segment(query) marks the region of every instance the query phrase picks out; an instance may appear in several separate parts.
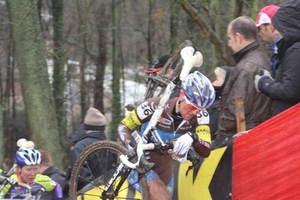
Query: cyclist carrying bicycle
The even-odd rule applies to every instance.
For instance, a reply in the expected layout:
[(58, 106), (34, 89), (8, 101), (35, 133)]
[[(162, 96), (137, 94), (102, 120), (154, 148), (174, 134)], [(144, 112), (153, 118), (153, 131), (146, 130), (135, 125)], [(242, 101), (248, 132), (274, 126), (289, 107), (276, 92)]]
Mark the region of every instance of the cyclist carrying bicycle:
[[(197, 71), (189, 74), (182, 84), (183, 88), (180, 93), (179, 97), (174, 97), (170, 98), (165, 107), (163, 112), (156, 125), (156, 129), (162, 140), (165, 142), (177, 139), (173, 151), (177, 155), (181, 156), (186, 154), (192, 145), (196, 152), (203, 157), (209, 157), (211, 150), (211, 140), (209, 124), (209, 115), (206, 109), (213, 103), (215, 96), (215, 91), (209, 79)], [(172, 158), (167, 152), (149, 151), (149, 162), (155, 163), (154, 169), (147, 173), (147, 179), (150, 191), (151, 199), (159, 199), (163, 200), (168, 199), (173, 196), (174, 178), (172, 166)], [(160, 101), (160, 97), (148, 99), (135, 108), (128, 116), (123, 119), (118, 128), (118, 133), (120, 138), (126, 147), (130, 149), (134, 140), (131, 136), (131, 134), (135, 128), (140, 127), (143, 134), (154, 112)], [(128, 182), (134, 182), (136, 178), (135, 174), (131, 174)]]
[[(16, 181), (27, 184), (32, 188), (36, 189), (41, 188), (47, 192), (52, 192), (53, 196), (54, 197), (50, 199), (63, 199), (62, 193), (62, 189), (58, 183), (54, 181), (49, 177), (41, 174), (37, 174), (38, 166), (41, 162), (41, 155), (39, 151), (33, 148), (22, 148), (17, 151), (15, 157), (15, 161), (17, 165), (16, 174), (11, 175), (10, 178)], [(7, 183), (4, 187), (0, 194), (0, 199), (23, 199), (30, 195), (29, 190), (16, 184)]]

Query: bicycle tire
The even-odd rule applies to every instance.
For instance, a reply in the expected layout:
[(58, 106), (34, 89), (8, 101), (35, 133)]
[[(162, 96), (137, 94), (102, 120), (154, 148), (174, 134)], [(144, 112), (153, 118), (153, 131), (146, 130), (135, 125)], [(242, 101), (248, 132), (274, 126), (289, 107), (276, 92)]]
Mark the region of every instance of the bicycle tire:
[[(92, 199), (105, 199), (107, 198), (102, 198), (101, 195), (105, 186), (107, 182), (111, 177), (113, 173), (119, 165), (120, 161), (119, 156), (126, 154), (128, 150), (122, 145), (116, 142), (112, 141), (99, 141), (85, 148), (78, 158), (73, 168), (70, 180), (69, 199), (73, 200), (78, 198), (87, 200)], [(117, 197), (107, 199), (135, 199), (149, 200), (150, 198), (149, 190), (146, 178), (144, 175), (139, 178), (139, 184), (141, 189), (141, 193), (137, 192), (127, 181), (123, 183), (119, 193)], [(90, 161), (89, 159), (93, 159), (93, 165), (101, 166), (101, 175), (95, 173), (90, 170), (88, 170), (90, 174), (93, 179), (90, 179), (88, 183), (83, 188), (79, 188), (80, 181), (88, 181), (84, 179), (88, 177), (81, 177), (82, 169), (89, 169), (88, 165)], [(111, 162), (113, 157), (113, 163), (107, 164), (110, 159)], [(109, 192), (114, 192), (116, 187), (115, 184), (113, 190)], [(123, 175), (121, 173), (120, 177)], [(106, 164), (102, 164), (106, 162)]]

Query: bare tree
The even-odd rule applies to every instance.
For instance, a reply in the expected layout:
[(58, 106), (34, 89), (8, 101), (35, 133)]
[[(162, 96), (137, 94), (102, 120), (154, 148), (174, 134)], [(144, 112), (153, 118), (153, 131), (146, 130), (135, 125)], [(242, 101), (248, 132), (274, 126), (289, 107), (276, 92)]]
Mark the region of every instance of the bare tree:
[[(64, 109), (65, 111), (64, 104), (64, 60), (63, 37), (63, 0), (52, 0), (53, 20), (53, 59), (54, 63), (53, 68), (53, 81), (52, 85), (53, 89), (53, 94), (55, 105), (58, 124), (61, 131), (61, 133), (64, 133), (65, 128), (64, 127)], [(65, 134), (61, 134), (61, 141), (64, 141), (64, 135)]]

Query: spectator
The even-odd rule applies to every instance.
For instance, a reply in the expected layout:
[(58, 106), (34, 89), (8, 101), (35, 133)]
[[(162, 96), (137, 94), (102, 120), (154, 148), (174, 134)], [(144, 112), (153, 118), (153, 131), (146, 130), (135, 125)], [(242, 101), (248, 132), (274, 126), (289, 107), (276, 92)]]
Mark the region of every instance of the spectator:
[[(58, 183), (47, 176), (38, 173), (38, 166), (41, 162), (41, 156), (40, 152), (33, 148), (23, 148), (16, 151), (15, 161), (17, 166), (16, 169), (16, 174), (11, 175), (10, 178), (23, 183), (27, 184), (33, 188), (37, 189), (42, 188), (47, 192), (52, 192), (52, 197), (48, 199), (61, 199), (62, 197), (62, 189)], [(0, 196), (1, 199), (5, 198), (10, 199), (22, 199), (26, 198), (30, 194), (27, 188), (24, 188), (14, 184), (7, 183), (1, 191)], [(48, 198), (42, 198), (47, 200)]]
[(233, 56), (237, 64), (230, 76), (230, 77), (223, 91), (221, 101), (219, 107), (217, 138), (230, 135), (237, 133), (236, 112), (236, 107), (235, 102), (238, 97), (242, 97), (244, 101), (244, 106), (246, 129), (250, 129), (270, 118), (271, 114), (271, 99), (267, 96), (257, 92), (254, 86), (254, 77), (263, 65), (266, 69), (271, 71), (271, 67), (266, 56), (264, 54), (259, 48), (259, 44), (257, 40), (257, 29), (253, 20), (246, 16), (241, 16), (230, 22), (227, 29), (228, 45), (233, 51)]
[[(62, 188), (66, 174), (67, 173), (59, 169), (52, 164), (52, 157), (45, 151), (41, 149), (37, 151), (39, 151), (41, 155), (41, 160), (42, 158), (41, 164), (39, 164), (39, 167), (37, 173), (40, 174), (48, 176), (53, 180), (57, 182)], [(54, 199), (51, 193), (47, 192), (44, 192), (41, 197), (41, 199)]]
[(218, 124), (218, 107), (220, 103), (221, 99), (222, 92), (224, 88), (226, 83), (228, 80), (230, 76), (230, 74), (233, 69), (233, 67), (223, 66), (221, 67), (216, 67), (216, 70), (215, 68), (214, 73), (216, 77), (212, 84), (215, 90), (216, 94), (215, 100), (211, 106), (207, 108), (207, 112), (208, 112), (210, 117), (210, 121), (209, 126), (210, 124), (210, 129), (212, 140), (215, 139), (216, 135), (214, 134), (217, 130)]
[(255, 77), (255, 86), (258, 91), (268, 96), (272, 99), (272, 115), (274, 116), (300, 102), (300, 69), (299, 65), (300, 61), (300, 17), (299, 13), (300, 9), (300, 1), (295, 0), (291, 0), (281, 5), (272, 19), (272, 23), (276, 31), (280, 35), (280, 40), (275, 43), (278, 50), (276, 66), (276, 74), (274, 79), (265, 71)]
[(272, 24), (271, 20), (279, 8), (279, 7), (272, 4), (262, 8), (259, 13), (255, 23), (258, 30), (258, 35), (264, 43), (271, 44), (272, 58), (271, 56), (272, 68), (274, 75), (276, 70), (277, 57), (278, 49), (276, 45), (280, 38), (278, 31), (277, 32)]
[[(70, 159), (67, 173), (64, 185), (64, 193), (66, 197), (68, 195), (69, 183), (73, 167), (78, 157), (83, 150), (90, 145), (101, 140), (106, 140), (107, 138), (105, 132), (106, 123), (106, 119), (104, 115), (98, 110), (94, 108), (90, 108), (87, 112), (84, 121), (85, 136), (84, 137), (80, 137), (80, 141), (77, 142), (74, 146), (70, 153)], [(100, 166), (94, 166), (90, 165), (92, 171), (97, 169), (96, 168)], [(82, 185), (78, 185), (79, 190), (84, 184), (82, 182)], [(88, 175), (84, 174), (86, 175), (82, 175), (88, 179), (89, 179)]]

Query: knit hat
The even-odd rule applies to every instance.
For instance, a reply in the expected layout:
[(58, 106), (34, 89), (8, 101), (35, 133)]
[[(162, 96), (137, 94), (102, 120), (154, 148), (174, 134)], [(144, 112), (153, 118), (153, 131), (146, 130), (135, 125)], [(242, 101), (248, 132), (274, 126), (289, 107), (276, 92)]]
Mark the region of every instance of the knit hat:
[(266, 6), (261, 9), (255, 22), (257, 28), (258, 27), (262, 25), (262, 24), (266, 24), (271, 23), (271, 20), (279, 8), (279, 7), (272, 4), (267, 6)]
[(170, 57), (170, 55), (164, 55), (159, 58), (158, 59), (151, 68), (144, 70), (145, 73), (148, 74), (154, 73), (160, 71), (165, 64), (167, 62)]
[(105, 130), (106, 123), (106, 119), (104, 115), (98, 110), (94, 108), (89, 108), (89, 109), (86, 114), (84, 121), (84, 129), (87, 130)]

